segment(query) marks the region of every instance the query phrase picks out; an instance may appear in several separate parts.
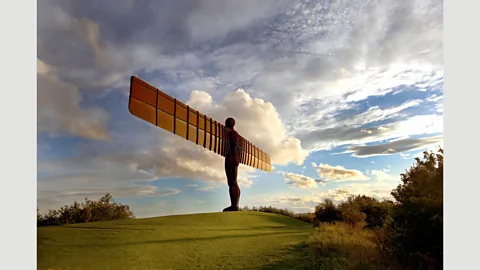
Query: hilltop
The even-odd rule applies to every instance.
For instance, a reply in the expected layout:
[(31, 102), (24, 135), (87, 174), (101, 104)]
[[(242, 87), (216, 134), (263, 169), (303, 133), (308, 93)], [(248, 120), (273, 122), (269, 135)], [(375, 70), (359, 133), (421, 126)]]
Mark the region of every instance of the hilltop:
[(258, 212), (230, 212), (168, 216), (138, 219), (88, 223), (55, 227), (39, 227), (37, 232), (38, 254), (38, 269), (239, 269), (310, 269), (311, 263), (305, 242), (312, 229), (312, 225), (294, 218), (275, 214)]

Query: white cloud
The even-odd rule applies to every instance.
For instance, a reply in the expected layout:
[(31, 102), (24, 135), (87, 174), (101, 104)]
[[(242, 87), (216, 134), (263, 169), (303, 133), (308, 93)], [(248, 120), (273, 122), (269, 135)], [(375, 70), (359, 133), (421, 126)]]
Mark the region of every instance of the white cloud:
[(355, 181), (358, 180), (368, 180), (369, 178), (359, 171), (354, 169), (347, 169), (342, 166), (338, 165), (339, 166), (334, 166), (327, 164), (321, 164), (317, 166), (314, 162), (312, 165), (317, 171), (319, 175), (322, 179), (322, 181), (327, 182)]
[(283, 173), (283, 176), (288, 185), (292, 185), (299, 188), (318, 188), (317, 184), (314, 179), (304, 175), (292, 173)]
[(227, 94), (222, 101), (215, 103), (212, 97), (208, 93), (196, 90), (192, 92), (191, 96), (187, 104), (212, 118), (222, 122), (228, 117), (233, 117), (236, 121), (236, 130), (244, 137), (270, 155), (272, 163), (280, 165), (285, 165), (291, 162), (301, 165), (309, 153), (302, 148), (300, 140), (294, 137), (288, 135), (276, 109), (270, 102), (266, 102), (259, 98), (253, 98), (243, 90), (240, 89), (232, 93)]

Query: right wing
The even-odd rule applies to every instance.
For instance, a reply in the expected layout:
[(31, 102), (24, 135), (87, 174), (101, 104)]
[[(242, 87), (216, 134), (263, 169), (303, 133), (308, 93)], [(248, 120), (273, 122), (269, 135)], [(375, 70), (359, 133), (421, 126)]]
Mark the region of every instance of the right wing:
[[(130, 113), (135, 116), (150, 123), (210, 150), (222, 156), (225, 156), (226, 150), (226, 127), (220, 123), (193, 109), (181, 102), (132, 75), (130, 85), (129, 108)], [(240, 135), (239, 145), (240, 153), (240, 162), (245, 165), (253, 167), (267, 172), (271, 172), (271, 163), (269, 155), (264, 152), (244, 138)]]

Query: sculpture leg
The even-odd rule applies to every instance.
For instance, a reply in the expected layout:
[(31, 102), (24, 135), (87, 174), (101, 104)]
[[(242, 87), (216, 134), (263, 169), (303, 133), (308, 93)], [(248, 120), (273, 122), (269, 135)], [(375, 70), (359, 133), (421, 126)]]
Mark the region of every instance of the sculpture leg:
[(229, 188), (229, 192), (231, 204), (231, 206), (226, 208), (223, 210), (224, 212), (229, 211), (238, 211), (239, 207), (239, 201), (241, 192), (237, 182), (238, 166), (234, 165), (226, 165), (225, 168)]

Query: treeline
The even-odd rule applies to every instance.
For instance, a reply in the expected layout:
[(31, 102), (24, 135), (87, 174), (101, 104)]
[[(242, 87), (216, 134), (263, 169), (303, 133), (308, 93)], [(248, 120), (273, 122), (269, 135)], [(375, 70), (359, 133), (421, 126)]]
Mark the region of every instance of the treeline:
[(329, 199), (325, 199), (323, 202), (316, 206), (314, 213), (295, 213), (287, 209), (278, 208), (270, 206), (249, 207), (247, 206), (241, 208), (241, 211), (254, 211), (271, 213), (283, 215), (295, 218), (310, 223), (315, 227), (324, 222), (332, 223), (339, 222), (344, 222), (354, 226), (360, 226), (368, 228), (381, 228), (391, 216), (394, 204), (392, 201), (378, 201), (377, 199), (363, 195), (351, 195), (343, 202), (337, 206)]
[(93, 222), (126, 219), (131, 219), (135, 218), (134, 214), (130, 210), (128, 205), (125, 205), (114, 202), (112, 195), (107, 193), (97, 201), (88, 200), (88, 197), (81, 204), (76, 201), (70, 206), (67, 205), (57, 210), (50, 210), (47, 214), (43, 215), (39, 213), (37, 208), (37, 226), (56, 226), (68, 224), (72, 224)]

